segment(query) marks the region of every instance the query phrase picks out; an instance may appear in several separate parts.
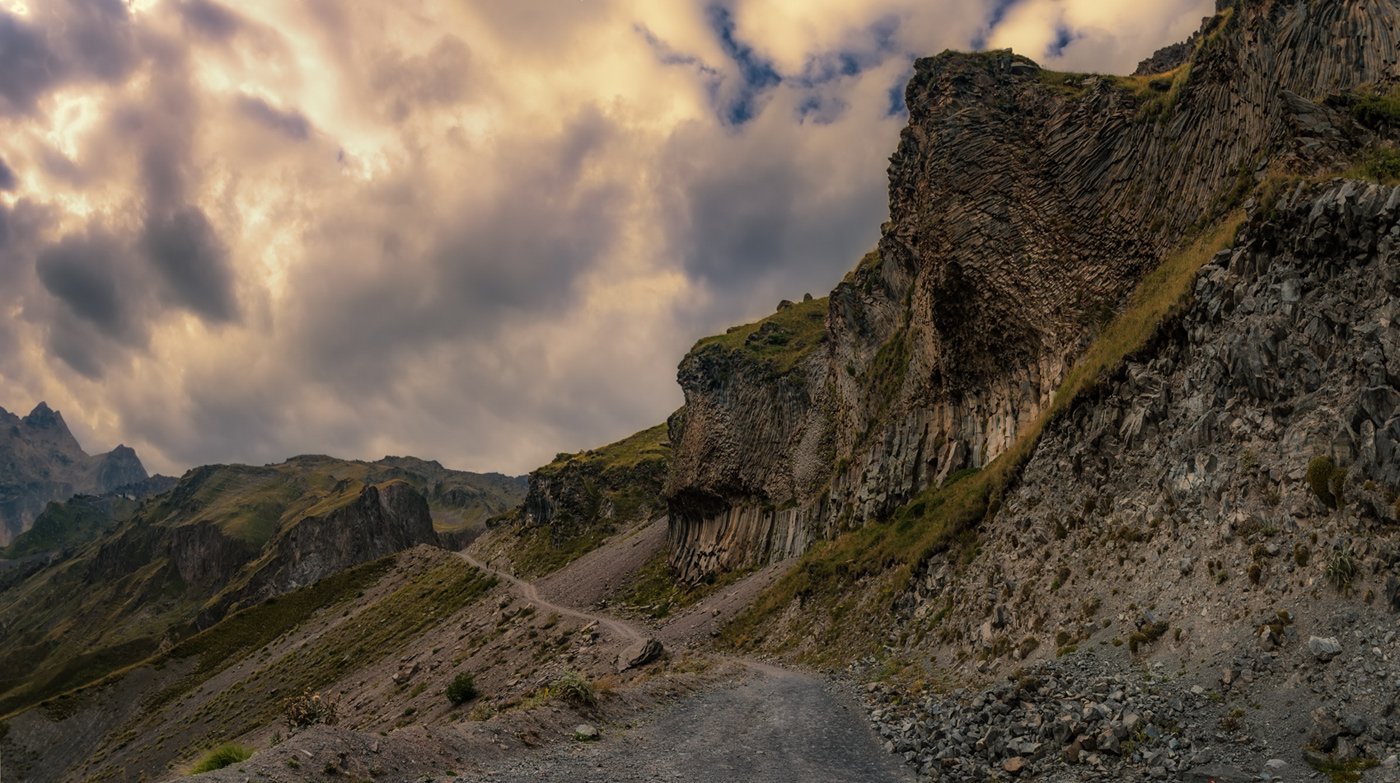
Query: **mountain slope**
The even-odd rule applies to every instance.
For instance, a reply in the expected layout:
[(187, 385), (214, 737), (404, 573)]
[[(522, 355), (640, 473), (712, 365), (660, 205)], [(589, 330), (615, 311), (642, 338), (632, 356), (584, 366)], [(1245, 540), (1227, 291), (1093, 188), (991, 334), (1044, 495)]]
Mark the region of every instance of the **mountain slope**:
[(519, 500), (520, 481), (497, 476), (456, 473), (431, 462), (394, 458), (371, 464), (309, 455), (271, 466), (206, 466), (190, 471), (167, 493), (146, 501), (124, 522), (63, 560), (0, 592), (0, 714), (33, 703), (146, 657), (158, 648), (211, 625), (230, 612), (319, 581), (349, 567), (421, 544), (438, 544), (433, 517), (476, 522)]

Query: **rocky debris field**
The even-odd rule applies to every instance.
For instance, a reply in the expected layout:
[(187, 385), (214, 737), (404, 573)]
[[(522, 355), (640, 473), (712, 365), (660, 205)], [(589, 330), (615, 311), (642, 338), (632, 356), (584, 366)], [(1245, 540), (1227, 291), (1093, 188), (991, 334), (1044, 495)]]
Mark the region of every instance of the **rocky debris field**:
[(938, 693), (925, 689), (913, 694), (877, 683), (866, 687), (870, 718), (889, 751), (899, 756), (925, 780), (977, 781), (1019, 778), (1056, 781), (1107, 780), (1288, 781), (1318, 779), (1400, 782), (1400, 648), (1395, 627), (1382, 616), (1342, 611), (1333, 621), (1334, 636), (1303, 636), (1282, 619), (1262, 624), (1257, 641), (1212, 660), (1214, 675), (1189, 676), (1163, 659), (1147, 665), (1120, 651), (1085, 651), (1032, 666), (986, 687)]

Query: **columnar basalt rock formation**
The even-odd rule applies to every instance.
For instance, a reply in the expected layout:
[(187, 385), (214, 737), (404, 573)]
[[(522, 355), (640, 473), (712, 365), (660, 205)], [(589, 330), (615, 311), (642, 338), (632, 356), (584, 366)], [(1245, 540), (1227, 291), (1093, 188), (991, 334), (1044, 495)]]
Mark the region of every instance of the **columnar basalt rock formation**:
[(1375, 139), (1337, 103), (1359, 87), (1395, 83), (1398, 5), (1390, 0), (1296, 3), (1250, 0), (1227, 4), (1204, 24), (1178, 65), (1176, 53), (1159, 60), (1170, 72), (1126, 78), (1049, 72), (1013, 53), (946, 54), (918, 61), (905, 95), (911, 118), (890, 163), (890, 215), (877, 248), (831, 293), (820, 345), (782, 368), (751, 346), (704, 340), (681, 364), (679, 377), (688, 404), (670, 423), (677, 454), (668, 487), (673, 565), (684, 580), (797, 554), (816, 539), (887, 515), (923, 488), (961, 469), (981, 467), (1007, 449), (1044, 410), (1073, 362), (1142, 277), (1173, 249), (1240, 206), (1269, 177), (1320, 172), (1337, 166)]

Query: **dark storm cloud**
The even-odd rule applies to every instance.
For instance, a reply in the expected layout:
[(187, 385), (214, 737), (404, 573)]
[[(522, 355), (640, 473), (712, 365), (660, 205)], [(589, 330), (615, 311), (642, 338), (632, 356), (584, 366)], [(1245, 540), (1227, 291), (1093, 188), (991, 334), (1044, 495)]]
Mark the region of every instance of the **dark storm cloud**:
[(774, 302), (806, 292), (822, 295), (868, 250), (886, 213), (880, 196), (884, 182), (878, 175), (850, 180), (840, 192), (824, 191), (822, 180), (833, 174), (818, 161), (783, 156), (763, 145), (732, 161), (721, 158), (698, 161), (686, 152), (696, 143), (682, 136), (674, 141), (665, 177), (678, 185), (670, 191), (668, 208), (676, 242), (674, 249), (688, 275), (715, 293), (723, 313), (732, 319), (751, 316), (755, 303), (750, 297), (760, 291)]
[(406, 56), (398, 52), (387, 52), (379, 60), (370, 78), (375, 91), (387, 105), (386, 113), (396, 122), (402, 122), (415, 108), (451, 105), (467, 99), (473, 83), (470, 50), (462, 40), (448, 34), (439, 39), (429, 51), (420, 55)]
[(244, 115), (265, 126), (288, 137), (299, 141), (309, 139), (311, 132), (311, 125), (305, 116), (298, 112), (282, 110), (272, 106), (262, 99), (257, 97), (244, 95), (239, 97), (236, 105)]
[(8, 13), (0, 12), (0, 114), (18, 114), (30, 112), (39, 97), (62, 76), (62, 64), (54, 53), (50, 52), (41, 33), (18, 17)]
[(221, 4), (207, 0), (184, 0), (178, 4), (178, 11), (186, 27), (208, 38), (221, 41), (230, 38), (239, 31), (243, 23), (239, 16)]
[(65, 304), (74, 315), (113, 335), (131, 334), (136, 324), (131, 308), (120, 290), (124, 251), (120, 240), (103, 232), (65, 237), (39, 254), (36, 266), (38, 277), (47, 291)]
[(56, 87), (69, 81), (89, 79), (112, 82), (125, 78), (140, 57), (126, 5), (120, 0), (53, 0), (39, 5), (32, 21), (7, 12), (0, 12), (0, 115), (26, 114), (33, 111), (39, 98)]
[(146, 224), (143, 246), (152, 264), (168, 287), (173, 302), (197, 314), (207, 322), (222, 323), (238, 319), (238, 308), (228, 253), (203, 212), (198, 207), (185, 207), (171, 214), (153, 217)]
[(18, 180), (12, 169), (7, 165), (3, 159), (0, 159), (0, 191), (10, 191), (16, 188)]

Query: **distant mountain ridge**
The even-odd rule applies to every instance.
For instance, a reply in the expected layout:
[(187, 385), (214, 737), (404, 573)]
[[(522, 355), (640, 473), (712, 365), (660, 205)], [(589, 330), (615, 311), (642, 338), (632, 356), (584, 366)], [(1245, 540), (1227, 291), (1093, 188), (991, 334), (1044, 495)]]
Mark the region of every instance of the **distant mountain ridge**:
[(61, 414), (40, 401), (28, 415), (20, 417), (0, 407), (0, 546), (7, 544), (29, 528), (50, 502), (66, 500), (77, 494), (104, 495), (120, 489), (144, 487), (150, 477), (134, 450), (122, 444), (105, 454), (89, 455), (73, 436)]

